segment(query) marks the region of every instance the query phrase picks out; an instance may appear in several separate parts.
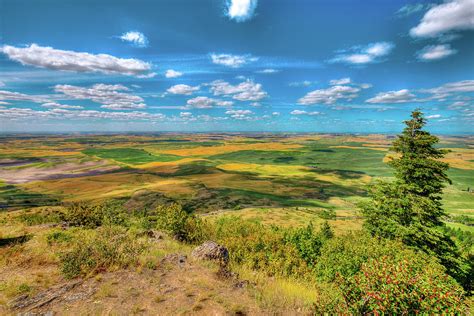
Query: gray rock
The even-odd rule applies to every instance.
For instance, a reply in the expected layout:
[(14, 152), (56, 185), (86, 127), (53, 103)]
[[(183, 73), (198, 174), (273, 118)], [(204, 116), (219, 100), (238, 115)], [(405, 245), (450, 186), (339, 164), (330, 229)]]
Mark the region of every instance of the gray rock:
[(206, 260), (216, 261), (223, 266), (227, 266), (229, 259), (229, 254), (227, 248), (224, 247), (212, 241), (207, 241), (202, 244), (194, 249), (191, 255), (195, 258)]

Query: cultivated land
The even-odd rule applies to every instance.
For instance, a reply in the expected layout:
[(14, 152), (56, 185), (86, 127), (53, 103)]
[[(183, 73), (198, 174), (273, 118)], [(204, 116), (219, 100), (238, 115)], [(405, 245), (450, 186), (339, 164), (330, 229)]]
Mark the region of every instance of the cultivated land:
[[(386, 163), (391, 155), (389, 148), (394, 138), (382, 135), (242, 134), (165, 134), (157, 135), (7, 136), (0, 138), (0, 211), (0, 255), (4, 258), (0, 264), (0, 301), (6, 314), (8, 300), (23, 293), (35, 293), (64, 282), (58, 269), (58, 260), (54, 252), (62, 247), (46, 242), (56, 228), (48, 227), (39, 217), (50, 216), (63, 203), (84, 201), (93, 203), (117, 199), (130, 211), (153, 209), (162, 204), (178, 201), (184, 208), (212, 221), (231, 215), (268, 225), (283, 227), (303, 227), (312, 221), (316, 227), (327, 220), (337, 235), (361, 229), (362, 221), (356, 205), (366, 198), (367, 185), (379, 179), (391, 179), (392, 172)], [(284, 298), (287, 305), (277, 307), (280, 311), (290, 305), (302, 309), (315, 299), (308, 294), (315, 289), (271, 279), (260, 282), (275, 283), (259, 290), (259, 282), (251, 291), (234, 287), (210, 274), (211, 267), (188, 261), (182, 266), (172, 263), (167, 269), (167, 254), (178, 252), (189, 254), (190, 248), (165, 237), (165, 242), (151, 249), (164, 263), (157, 269), (145, 270), (150, 263), (145, 257), (136, 274), (107, 273), (74, 287), (71, 297), (85, 297), (95, 307), (62, 297), (61, 303), (45, 310), (64, 311), (72, 309), (85, 314), (95, 311), (101, 313), (116, 312), (124, 302), (129, 302), (124, 314), (155, 310), (160, 306), (164, 312), (172, 313), (176, 311), (207, 314), (245, 311), (257, 314)], [(440, 147), (451, 150), (443, 160), (451, 165), (449, 175), (453, 183), (445, 188), (444, 205), (451, 217), (446, 219), (448, 226), (465, 231), (474, 231), (471, 220), (458, 220), (460, 215), (474, 218), (474, 137), (442, 137)], [(148, 293), (149, 301), (139, 301), (137, 293)], [(244, 269), (239, 274), (255, 279)], [(130, 284), (118, 291), (118, 284)], [(267, 293), (268, 288), (275, 288), (275, 292)], [(160, 292), (152, 291), (160, 284)], [(45, 251), (47, 243), (52, 248)], [(148, 283), (151, 278), (155, 285)]]
[[(51, 205), (51, 201), (81, 201), (117, 198), (129, 199), (136, 204), (175, 200), (200, 213), (230, 213), (248, 218), (272, 218), (279, 224), (304, 223), (311, 218), (318, 219), (317, 213), (324, 210), (335, 211), (342, 230), (346, 227), (357, 227), (357, 202), (364, 198), (366, 185), (378, 178), (391, 178), (391, 171), (386, 163), (390, 158), (389, 147), (393, 137), (378, 135), (351, 136), (317, 135), (212, 135), (166, 135), (157, 136), (131, 135), (107, 135), (68, 137), (4, 137), (0, 139), (0, 208), (19, 208), (27, 206)], [(474, 137), (442, 137), (440, 146), (451, 150), (444, 160), (450, 164), (449, 176), (454, 183), (445, 189), (445, 207), (450, 214), (474, 216), (474, 196), (467, 188), (474, 189)]]

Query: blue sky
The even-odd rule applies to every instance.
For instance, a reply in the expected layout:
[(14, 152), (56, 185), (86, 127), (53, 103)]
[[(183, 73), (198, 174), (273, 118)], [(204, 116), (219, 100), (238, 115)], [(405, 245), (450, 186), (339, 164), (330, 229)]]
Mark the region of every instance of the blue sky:
[(474, 119), (474, 0), (425, 1), (323, 0), (178, 0), (52, 1), (0, 0), (0, 132), (127, 131), (278, 131), (301, 132), (398, 132), (412, 109), (421, 108), (430, 120), (430, 130), (447, 134), (472, 134)]

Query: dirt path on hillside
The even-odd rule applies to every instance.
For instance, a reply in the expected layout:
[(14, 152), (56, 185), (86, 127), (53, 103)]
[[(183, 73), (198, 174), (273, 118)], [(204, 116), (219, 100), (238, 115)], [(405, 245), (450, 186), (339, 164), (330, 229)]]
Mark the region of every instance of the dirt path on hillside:
[(267, 314), (260, 309), (245, 287), (240, 286), (234, 279), (224, 279), (216, 274), (216, 269), (212, 267), (206, 267), (206, 263), (198, 262), (189, 259), (182, 255), (168, 255), (156, 269), (145, 269), (141, 271), (122, 271), (103, 274), (97, 277), (81, 282), (73, 281), (57, 287), (57, 296), (52, 290), (37, 294), (46, 304), (36, 301), (32, 306), (23, 306), (11, 311), (13, 315), (23, 312), (29, 312), (33, 315), (43, 315), (49, 313), (53, 315), (187, 315), (260, 315)]

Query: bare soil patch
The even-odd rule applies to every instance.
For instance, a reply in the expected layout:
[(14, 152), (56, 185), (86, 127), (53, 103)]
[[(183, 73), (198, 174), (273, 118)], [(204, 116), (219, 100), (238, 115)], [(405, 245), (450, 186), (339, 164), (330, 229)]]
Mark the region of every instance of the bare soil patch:
[(9, 168), (0, 168), (0, 178), (6, 182), (12, 184), (17, 184), (40, 180), (55, 179), (88, 176), (110, 172), (120, 169), (120, 166), (111, 165), (105, 161), (87, 161), (89, 162), (79, 163), (71, 162), (59, 164), (51, 167), (39, 167), (31, 166), (33, 167), (11, 168), (12, 166), (10, 163)]

